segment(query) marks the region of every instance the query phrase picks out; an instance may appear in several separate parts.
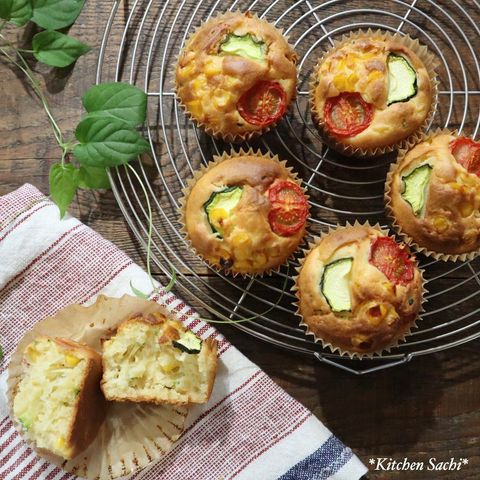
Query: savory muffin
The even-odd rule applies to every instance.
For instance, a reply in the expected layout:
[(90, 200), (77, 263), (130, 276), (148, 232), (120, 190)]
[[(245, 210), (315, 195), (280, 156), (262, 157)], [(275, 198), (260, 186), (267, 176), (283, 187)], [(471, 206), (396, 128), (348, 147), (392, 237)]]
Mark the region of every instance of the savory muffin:
[(209, 20), (195, 31), (186, 44), (180, 55), (176, 69), (176, 88), (177, 96), (191, 118), (209, 134), (227, 141), (242, 141), (262, 133), (275, 125), (284, 114), (295, 95), (297, 78), (296, 60), (297, 56), (279, 30), (272, 25), (250, 13), (229, 12)]
[[(371, 155), (393, 150), (414, 133), (421, 131), (433, 109), (433, 104), (436, 93), (436, 84), (433, 68), (433, 58), (413, 40), (378, 32), (358, 32), (345, 39), (325, 54), (315, 69), (311, 81), (310, 99), (313, 119), (329, 144), (343, 153), (353, 155)], [(428, 71), (425, 63), (430, 66)]]
[(121, 323), (113, 336), (103, 343), (103, 378), (100, 386), (107, 400), (138, 402), (182, 404), (207, 402), (210, 396), (216, 374), (217, 360), (217, 342), (210, 339), (203, 341), (190, 331), (185, 330), (180, 322), (170, 319), (157, 312), (146, 316), (139, 314)]
[(106, 402), (100, 390), (100, 382), (102, 371), (100, 355), (89, 347), (67, 339), (52, 338), (45, 336), (38, 338), (26, 347), (23, 358), (24, 373), (14, 392), (13, 413), (17, 421), (21, 423), (25, 437), (35, 442), (37, 447), (67, 459), (72, 459), (87, 447), (93, 440), (105, 416)]
[(480, 144), (466, 137), (461, 137), (449, 132), (437, 132), (408, 151), (402, 151), (397, 162), (392, 167), (387, 178), (385, 197), (386, 195), (387, 213), (393, 218), (395, 229), (404, 236), (405, 240), (423, 252), (445, 260), (452, 259), (465, 258), (465, 254), (475, 255), (480, 247)]
[(383, 350), (395, 345), (409, 333), (421, 309), (423, 289), (421, 272), (406, 246), (398, 244), (378, 228), (367, 225), (356, 225), (337, 228), (322, 236), (310, 250), (301, 264), (295, 288), (298, 299), (298, 312), (308, 332), (334, 351), (356, 355), (379, 353)]
[(304, 193), (296, 177), (286, 165), (275, 157), (258, 153), (241, 151), (215, 159), (203, 172), (199, 172), (184, 192), (182, 214), (185, 233), (194, 250), (212, 265), (227, 272), (245, 274), (259, 274), (270, 271), (285, 263), (288, 258), (297, 248), (306, 233), (306, 221), (308, 214), (308, 204)]

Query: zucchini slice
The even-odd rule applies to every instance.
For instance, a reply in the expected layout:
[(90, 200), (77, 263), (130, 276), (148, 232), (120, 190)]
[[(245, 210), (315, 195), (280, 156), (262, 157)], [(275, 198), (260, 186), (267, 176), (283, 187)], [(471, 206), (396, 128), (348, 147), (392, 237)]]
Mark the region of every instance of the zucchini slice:
[(240, 36), (230, 33), (223, 42), (219, 45), (219, 53), (230, 55), (235, 55), (254, 60), (264, 60), (267, 52), (267, 46), (263, 41), (255, 39), (250, 33)]
[(333, 261), (325, 266), (321, 281), (321, 291), (327, 301), (333, 312), (344, 312), (351, 311), (351, 304), (349, 279), (348, 277), (352, 267), (353, 261), (353, 257), (348, 257)]
[(229, 217), (230, 213), (240, 200), (243, 192), (243, 188), (238, 186), (232, 186), (217, 192), (213, 192), (207, 201), (204, 205), (204, 209), (213, 232), (220, 238), (223, 238), (223, 231), (222, 224), (225, 219)]
[(431, 174), (432, 168), (429, 164), (424, 164), (411, 171), (407, 176), (402, 176), (403, 186), (403, 191), (401, 194), (402, 198), (411, 205), (414, 215), (419, 216), (422, 212), (425, 206), (427, 186), (428, 186)]
[(202, 340), (193, 333), (188, 331), (178, 340), (172, 340), (172, 345), (176, 348), (180, 350), (189, 354), (196, 354), (200, 353), (202, 345)]
[(390, 105), (394, 103), (407, 101), (412, 98), (417, 94), (417, 76), (414, 69), (404, 57), (390, 52), (387, 59), (388, 75), (388, 92), (387, 105)]

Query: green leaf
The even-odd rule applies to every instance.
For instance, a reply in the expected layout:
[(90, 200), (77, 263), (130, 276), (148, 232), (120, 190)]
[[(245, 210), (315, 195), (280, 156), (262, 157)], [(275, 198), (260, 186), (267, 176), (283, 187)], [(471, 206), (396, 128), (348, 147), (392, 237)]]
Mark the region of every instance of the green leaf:
[(83, 98), (83, 104), (86, 110), (94, 116), (112, 116), (123, 121), (133, 127), (142, 124), (146, 118), (147, 96), (145, 92), (132, 85), (118, 82), (116, 83), (105, 83), (93, 86), (86, 92)]
[(31, 0), (33, 5), (33, 14), (32, 21), (41, 27), (50, 30), (57, 30), (71, 25), (76, 19), (82, 10), (85, 0)]
[(133, 293), (138, 297), (140, 298), (147, 299), (149, 298), (149, 295), (144, 293), (135, 287), (134, 286), (132, 283), (132, 281), (129, 282)]
[(0, 5), (0, 18), (7, 20), (10, 20), (13, 7), (13, 0), (1, 0)]
[(18, 26), (22, 26), (29, 21), (33, 14), (31, 0), (0, 0), (0, 18), (10, 21)]
[(78, 124), (75, 133), (76, 137), (80, 143), (75, 146), (73, 151), (75, 156), (82, 165), (107, 168), (127, 163), (141, 153), (150, 150), (149, 143), (136, 131), (131, 129), (128, 125), (121, 121), (111, 118), (97, 118), (87, 117)]
[(110, 189), (111, 187), (110, 181), (107, 172), (105, 168), (94, 167), (88, 166), (83, 166), (80, 168), (79, 179), (79, 188), (86, 189)]
[(42, 31), (34, 36), (32, 41), (33, 53), (36, 59), (43, 63), (56, 67), (65, 67), (75, 62), (77, 58), (91, 50), (89, 46), (67, 35), (54, 31)]
[(55, 164), (51, 167), (49, 176), (50, 190), (50, 195), (53, 201), (56, 203), (60, 210), (60, 216), (62, 219), (74, 196), (78, 185), (79, 170), (71, 164)]

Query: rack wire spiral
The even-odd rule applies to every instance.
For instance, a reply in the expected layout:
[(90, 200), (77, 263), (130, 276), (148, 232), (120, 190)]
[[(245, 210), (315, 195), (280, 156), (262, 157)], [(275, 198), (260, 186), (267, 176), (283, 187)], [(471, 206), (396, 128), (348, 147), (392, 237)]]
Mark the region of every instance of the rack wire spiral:
[[(379, 357), (363, 360), (349, 360), (325, 350), (299, 327), (290, 290), (297, 260), (270, 277), (239, 279), (225, 276), (200, 263), (190, 250), (180, 231), (177, 209), (181, 191), (194, 170), (231, 146), (206, 136), (187, 119), (177, 103), (173, 89), (173, 77), (177, 56), (189, 34), (205, 20), (227, 10), (250, 10), (284, 30), (299, 56), (299, 83), (296, 103), (278, 127), (249, 146), (277, 153), (298, 171), (309, 191), (312, 217), (312, 234), (330, 226), (356, 220), (384, 224), (383, 189), (387, 169), (395, 154), (359, 161), (342, 158), (323, 145), (310, 117), (308, 103), (308, 78), (321, 52), (335, 39), (352, 30), (371, 28), (409, 34), (424, 44), (439, 58), (440, 102), (430, 127), (448, 127), (476, 137), (480, 126), (480, 66), (471, 40), (480, 38), (480, 4), (476, 1), (397, 0), (383, 1), (347, 0), (249, 1), (192, 0), (172, 1), (136, 0), (132, 3), (119, 1), (114, 3), (106, 26), (98, 60), (97, 81), (128, 81), (148, 92), (148, 122), (145, 133), (151, 144), (153, 158), (140, 158), (137, 168), (154, 210), (152, 259), (162, 273), (170, 275), (170, 263), (178, 272), (177, 292), (222, 320), (256, 319), (235, 326), (251, 335), (286, 349), (313, 355), (321, 361), (356, 374), (362, 374), (408, 362), (412, 358), (450, 348), (480, 337), (480, 260), (456, 263), (440, 262), (419, 256), (428, 288), (426, 308), (416, 330), (399, 346)], [(140, 243), (146, 248), (148, 228), (146, 199), (135, 176), (124, 167), (111, 172), (113, 190), (126, 220)], [(211, 275), (199, 274), (200, 269)]]

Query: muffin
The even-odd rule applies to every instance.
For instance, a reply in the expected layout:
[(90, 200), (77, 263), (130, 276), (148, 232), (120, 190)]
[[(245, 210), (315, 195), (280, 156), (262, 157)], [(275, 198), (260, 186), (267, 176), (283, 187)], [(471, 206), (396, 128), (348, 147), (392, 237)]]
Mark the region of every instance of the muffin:
[(318, 239), (307, 253), (301, 264), (294, 288), (298, 299), (298, 313), (302, 318), (302, 325), (307, 326), (307, 333), (314, 335), (315, 339), (332, 350), (359, 356), (381, 352), (395, 345), (409, 333), (417, 318), (422, 304), (423, 288), (422, 274), (406, 246), (397, 244), (393, 238), (388, 236), (377, 227), (358, 224), (354, 226), (339, 227)]
[(387, 178), (385, 195), (387, 213), (393, 218), (394, 226), (407, 242), (419, 250), (438, 259), (451, 260), (470, 258), (477, 254), (480, 246), (480, 144), (468, 138), (448, 132), (436, 132), (409, 150), (401, 151), (397, 163), (392, 166)]
[(207, 402), (211, 393), (216, 373), (217, 361), (217, 344), (215, 340), (209, 339), (204, 342), (190, 331), (186, 331), (180, 322), (169, 319), (159, 312), (146, 315), (139, 314), (121, 323), (113, 337), (103, 343), (103, 376), (101, 384), (102, 391), (108, 400), (138, 402), (183, 404)]
[(435, 60), (417, 41), (384, 32), (364, 32), (360, 31), (345, 38), (329, 50), (318, 63), (312, 75), (310, 97), (313, 120), (329, 145), (345, 154), (359, 156), (381, 154), (402, 146), (416, 134), (420, 134), (433, 114), (436, 97)]
[(194, 179), (184, 191), (185, 196), (182, 200), (182, 221), (186, 236), (194, 250), (214, 267), (235, 274), (260, 274), (268, 272), (284, 264), (302, 240), (306, 232), (306, 222), (308, 214), (308, 205), (306, 197), (298, 179), (285, 164), (274, 157), (249, 150), (218, 157), (206, 168), (196, 174)]
[(100, 355), (90, 348), (70, 340), (41, 336), (27, 346), (23, 357), (24, 373), (14, 392), (13, 409), (14, 418), (22, 425), (24, 437), (35, 442), (37, 447), (70, 460), (84, 450), (93, 440), (105, 416), (106, 403), (100, 390), (100, 382), (102, 371)]
[(209, 134), (227, 141), (239, 142), (260, 134), (273, 127), (284, 114), (296, 94), (297, 71), (296, 66), (297, 56), (279, 30), (272, 25), (250, 13), (229, 12), (209, 20), (197, 29), (188, 40), (179, 57), (176, 69), (176, 90), (178, 98), (190, 117)]

